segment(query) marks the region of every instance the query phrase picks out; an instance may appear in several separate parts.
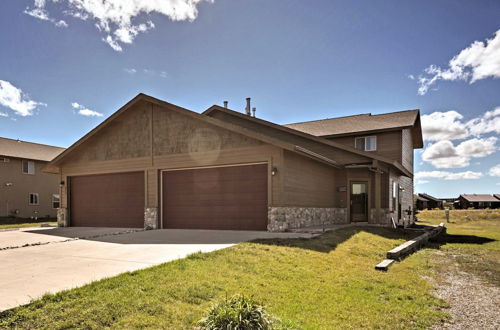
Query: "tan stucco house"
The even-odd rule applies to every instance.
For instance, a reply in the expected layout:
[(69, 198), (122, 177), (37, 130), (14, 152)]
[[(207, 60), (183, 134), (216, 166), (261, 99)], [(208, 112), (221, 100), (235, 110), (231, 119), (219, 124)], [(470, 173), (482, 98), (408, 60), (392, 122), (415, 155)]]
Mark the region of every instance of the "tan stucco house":
[(49, 173), (45, 173), (42, 171), (49, 161), (61, 153), (65, 149), (52, 146), (5, 138), (0, 138), (0, 217), (39, 218), (55, 218), (59, 207), (59, 176)]
[(386, 225), (413, 223), (413, 149), (422, 147), (419, 109), (379, 115), (368, 114), (285, 125), (280, 125), (252, 117), (249, 100), (245, 114), (215, 105), (200, 114), (140, 93), (124, 106), (49, 163), (45, 170), (59, 175), (62, 187), (58, 218), (61, 226), (80, 226), (260, 230), (284, 231), (288, 229), (341, 223), (364, 222)]

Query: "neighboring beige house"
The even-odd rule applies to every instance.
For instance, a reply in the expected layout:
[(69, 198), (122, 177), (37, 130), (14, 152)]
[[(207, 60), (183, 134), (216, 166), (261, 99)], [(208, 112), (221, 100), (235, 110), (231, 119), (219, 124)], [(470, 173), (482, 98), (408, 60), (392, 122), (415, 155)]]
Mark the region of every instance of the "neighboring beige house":
[(500, 201), (497, 197), (497, 195), (483, 194), (461, 194), (458, 198), (457, 202), (455, 204), (456, 208), (464, 209), (471, 208), (478, 209), (495, 208), (499, 208)]
[(0, 138), (0, 217), (7, 217), (12, 216), (22, 218), (35, 218), (56, 217), (59, 204), (59, 176), (52, 174), (43, 172), (42, 169), (46, 166), (48, 162), (61, 153), (65, 149), (57, 147), (6, 138)]
[(380, 115), (365, 115), (286, 125), (280, 125), (251, 116), (250, 100), (247, 105), (246, 114), (215, 105), (200, 114), (140, 93), (133, 99), (49, 163), (45, 170), (60, 175), (61, 187), (61, 208), (58, 214), (59, 225), (65, 226), (137, 227), (160, 228), (258, 230), (281, 231), (294, 228), (362, 222), (386, 225), (412, 223), (414, 219), (413, 200), (413, 151), (423, 145), (419, 109)]

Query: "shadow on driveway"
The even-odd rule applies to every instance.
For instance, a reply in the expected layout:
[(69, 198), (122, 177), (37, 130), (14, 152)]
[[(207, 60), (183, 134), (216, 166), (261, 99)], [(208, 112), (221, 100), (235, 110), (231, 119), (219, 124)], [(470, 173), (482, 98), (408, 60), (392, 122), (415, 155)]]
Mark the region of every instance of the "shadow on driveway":
[(46, 230), (31, 230), (28, 232), (44, 235), (50, 235), (59, 237), (76, 238), (107, 243), (126, 244), (233, 244), (251, 240), (303, 238), (312, 238), (314, 235), (306, 233), (278, 233), (262, 231), (245, 231), (223, 230), (170, 229), (150, 230), (146, 231), (138, 229), (126, 228), (105, 228), (83, 227), (69, 227), (65, 228), (57, 228)]

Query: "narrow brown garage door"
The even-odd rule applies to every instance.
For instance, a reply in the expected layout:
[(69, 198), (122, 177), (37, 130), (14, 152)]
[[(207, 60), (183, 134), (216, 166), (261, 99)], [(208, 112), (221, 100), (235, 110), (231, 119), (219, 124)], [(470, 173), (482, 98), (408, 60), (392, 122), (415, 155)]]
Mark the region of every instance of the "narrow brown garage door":
[(267, 164), (253, 165), (209, 168), (201, 169), (169, 171), (163, 173), (162, 181), (163, 197), (163, 228), (210, 229), (253, 230), (267, 230)]
[(113, 227), (136, 228), (143, 227), (144, 221), (144, 172), (133, 172), (129, 173), (124, 173), (81, 176), (70, 177), (70, 210), (71, 214), (70, 221), (71, 226), (102, 227)]

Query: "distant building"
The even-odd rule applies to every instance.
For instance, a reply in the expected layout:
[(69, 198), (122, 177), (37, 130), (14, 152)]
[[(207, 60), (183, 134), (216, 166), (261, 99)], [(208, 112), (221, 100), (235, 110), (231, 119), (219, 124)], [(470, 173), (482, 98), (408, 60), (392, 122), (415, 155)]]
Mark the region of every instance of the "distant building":
[(428, 204), (429, 200), (425, 199), (427, 198), (422, 197), (419, 195), (417, 195), (416, 200), (415, 206), (417, 210), (423, 210), (428, 209)]
[(455, 204), (457, 208), (465, 209), (470, 208), (479, 209), (492, 208), (496, 208), (500, 206), (500, 200), (496, 197), (492, 195), (486, 194), (461, 194), (458, 199), (458, 203)]
[(436, 209), (434, 208), (442, 209), (443, 207), (443, 201), (440, 199), (424, 193), (419, 193), (417, 197), (416, 206), (418, 210), (431, 209)]
[(57, 210), (60, 204), (59, 188), (60, 176), (41, 172), (47, 163), (64, 150), (64, 148), (4, 138), (0, 138), (0, 217), (9, 217), (13, 216), (23, 218), (35, 218), (50, 217), (55, 218)]
[(493, 208), (500, 208), (500, 194), (494, 194), (493, 196), (499, 201), (495, 202)]

